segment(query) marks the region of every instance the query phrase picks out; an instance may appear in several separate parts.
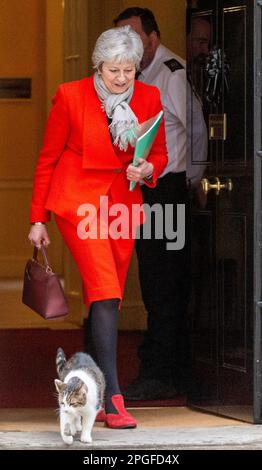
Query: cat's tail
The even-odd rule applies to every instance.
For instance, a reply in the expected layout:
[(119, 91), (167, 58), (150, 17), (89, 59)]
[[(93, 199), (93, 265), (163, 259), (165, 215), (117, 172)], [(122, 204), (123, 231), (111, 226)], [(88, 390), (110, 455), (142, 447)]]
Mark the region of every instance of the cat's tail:
[(64, 352), (62, 348), (58, 348), (56, 358), (56, 369), (59, 377), (61, 377), (62, 372), (65, 364), (66, 362), (66, 357)]

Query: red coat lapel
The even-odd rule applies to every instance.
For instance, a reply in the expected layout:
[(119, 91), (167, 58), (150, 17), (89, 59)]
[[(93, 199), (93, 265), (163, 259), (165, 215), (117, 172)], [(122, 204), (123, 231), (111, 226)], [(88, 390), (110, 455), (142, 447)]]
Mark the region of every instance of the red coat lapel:
[(108, 128), (108, 125), (106, 115), (102, 110), (100, 101), (95, 91), (93, 83), (93, 77), (91, 77), (86, 83), (84, 110), (83, 131), (83, 169), (98, 170), (119, 169), (122, 167), (121, 163), (114, 150)]

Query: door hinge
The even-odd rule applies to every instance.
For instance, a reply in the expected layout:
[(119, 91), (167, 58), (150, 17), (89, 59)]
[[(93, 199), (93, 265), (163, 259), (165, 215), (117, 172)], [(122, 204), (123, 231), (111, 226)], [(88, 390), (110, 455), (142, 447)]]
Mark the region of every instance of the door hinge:
[[(262, 151), (261, 150), (257, 150), (256, 152), (257, 156), (258, 156), (262, 158)], [(262, 1), (262, 0), (261, 0), (261, 1)]]
[(257, 5), (262, 7), (262, 0), (257, 0)]
[(262, 301), (257, 301), (256, 303), (258, 307), (262, 308)]

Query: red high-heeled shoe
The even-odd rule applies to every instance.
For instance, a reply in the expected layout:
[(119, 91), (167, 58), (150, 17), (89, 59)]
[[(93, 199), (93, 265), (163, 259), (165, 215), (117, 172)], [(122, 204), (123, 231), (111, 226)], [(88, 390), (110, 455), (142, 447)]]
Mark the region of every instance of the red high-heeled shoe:
[(99, 411), (96, 417), (96, 420), (94, 421), (99, 422), (105, 422), (106, 420), (106, 414), (104, 410), (103, 409)]
[(106, 418), (105, 422), (107, 426), (107, 427), (111, 428), (116, 429), (135, 428), (137, 425), (137, 423), (133, 416), (125, 409), (123, 397), (121, 394), (116, 394), (111, 397), (112, 402), (114, 406), (118, 412), (117, 414), (110, 413), (106, 414)]

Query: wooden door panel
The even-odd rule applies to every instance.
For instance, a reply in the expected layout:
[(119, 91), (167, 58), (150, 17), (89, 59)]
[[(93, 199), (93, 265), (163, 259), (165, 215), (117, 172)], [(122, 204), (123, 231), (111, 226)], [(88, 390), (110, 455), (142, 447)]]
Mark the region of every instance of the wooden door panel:
[[(232, 163), (239, 165), (245, 165), (247, 157), (246, 133), (247, 119), (247, 54), (246, 31), (247, 27), (246, 20), (246, 6), (240, 6), (238, 7), (224, 8), (222, 14), (222, 48), (225, 58), (223, 86), (223, 101), (221, 104), (221, 112), (227, 114), (227, 136), (222, 149), (222, 161), (219, 159), (218, 163), (223, 166)], [(228, 83), (228, 92), (225, 84)]]
[(214, 220), (212, 211), (207, 210), (200, 213), (194, 213), (192, 220), (192, 239), (194, 240), (192, 256), (192, 270), (193, 274), (192, 285), (193, 325), (194, 333), (194, 358), (199, 361), (207, 363), (214, 363), (215, 359), (214, 342), (215, 320), (213, 316), (215, 296), (214, 256), (212, 247), (214, 246), (214, 232), (213, 228)]
[(246, 322), (247, 309), (246, 249), (247, 225), (247, 219), (245, 214), (230, 213), (229, 211), (225, 211), (222, 215), (223, 227), (222, 240), (223, 250), (218, 260), (219, 265), (220, 295), (220, 342), (220, 363), (221, 367), (226, 367), (235, 368), (246, 371), (247, 320)]

